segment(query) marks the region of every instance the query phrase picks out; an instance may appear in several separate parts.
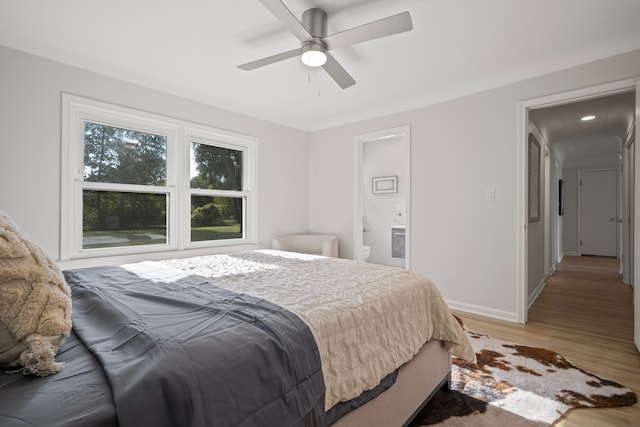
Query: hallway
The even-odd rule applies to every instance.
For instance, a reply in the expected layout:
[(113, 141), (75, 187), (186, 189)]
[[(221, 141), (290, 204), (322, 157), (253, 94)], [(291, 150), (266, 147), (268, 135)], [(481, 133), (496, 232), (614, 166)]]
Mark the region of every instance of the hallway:
[[(498, 320), (467, 313), (457, 312), (471, 330), (509, 341), (547, 348), (558, 352), (583, 369), (625, 385), (640, 395), (640, 354), (633, 341), (633, 289), (623, 284), (620, 277), (618, 260), (614, 258), (565, 256), (554, 275), (548, 278), (544, 289), (529, 311), (529, 321), (524, 325)], [(596, 410), (579, 409), (569, 412), (555, 427), (587, 427), (614, 426), (618, 427), (636, 425), (640, 419), (640, 402), (630, 407), (600, 409)]]
[(546, 286), (529, 311), (528, 322), (550, 327), (633, 342), (633, 289), (623, 283), (619, 270), (619, 260), (615, 258), (584, 256), (565, 256), (552, 276), (546, 278)]

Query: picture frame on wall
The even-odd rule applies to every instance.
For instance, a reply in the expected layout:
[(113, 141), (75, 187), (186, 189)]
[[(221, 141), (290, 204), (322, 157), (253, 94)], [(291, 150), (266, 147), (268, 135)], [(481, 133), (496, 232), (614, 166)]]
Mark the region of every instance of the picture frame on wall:
[(558, 208), (558, 215), (561, 216), (564, 214), (564, 182), (561, 178), (559, 181), (558, 190), (559, 203)]
[(531, 132), (528, 139), (528, 216), (529, 222), (540, 221), (540, 161), (541, 163), (540, 155), (541, 151), (540, 144)]
[(384, 177), (374, 177), (372, 180), (372, 190), (373, 194), (397, 193), (397, 176), (386, 176)]

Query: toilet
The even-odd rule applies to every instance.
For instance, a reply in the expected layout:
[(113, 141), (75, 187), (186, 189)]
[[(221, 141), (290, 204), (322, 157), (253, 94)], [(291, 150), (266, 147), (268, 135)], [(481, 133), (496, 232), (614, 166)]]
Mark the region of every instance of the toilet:
[(362, 261), (365, 262), (368, 258), (370, 254), (371, 249), (370, 246), (363, 245), (362, 248)]

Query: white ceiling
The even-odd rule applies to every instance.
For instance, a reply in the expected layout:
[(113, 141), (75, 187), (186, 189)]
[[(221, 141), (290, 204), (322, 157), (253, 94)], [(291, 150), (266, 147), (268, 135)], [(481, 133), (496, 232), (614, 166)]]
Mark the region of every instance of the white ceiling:
[(343, 91), (322, 71), (308, 70), (295, 58), (252, 71), (239, 70), (236, 65), (299, 47), (299, 41), (257, 0), (105, 0), (0, 0), (0, 44), (251, 116), (305, 130), (316, 130), (349, 122), (419, 107), (640, 48), (640, 0), (284, 0), (285, 5), (298, 17), (308, 8), (319, 7), (328, 13), (328, 34), (333, 33), (404, 11), (412, 13), (413, 31), (332, 51), (333, 55), (358, 83)]
[[(558, 160), (562, 163), (568, 159), (578, 160), (609, 159), (618, 157), (628, 134), (632, 129), (635, 118), (635, 92), (631, 91), (552, 107), (529, 110), (529, 117), (536, 125), (545, 138), (551, 145)], [(581, 118), (591, 115), (596, 117), (592, 120), (582, 122)]]

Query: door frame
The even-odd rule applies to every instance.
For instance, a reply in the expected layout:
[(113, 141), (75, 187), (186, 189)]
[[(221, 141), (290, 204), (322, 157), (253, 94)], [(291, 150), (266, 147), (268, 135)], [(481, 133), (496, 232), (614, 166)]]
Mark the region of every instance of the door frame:
[[(404, 125), (396, 127), (384, 129), (364, 134), (355, 135), (353, 138), (354, 156), (354, 173), (353, 180), (354, 184), (353, 193), (354, 207), (353, 214), (353, 250), (352, 259), (358, 261), (362, 261), (363, 232), (363, 160), (364, 144), (369, 141), (375, 140), (379, 140), (401, 135), (406, 136), (408, 146), (406, 152), (405, 166), (411, 176), (411, 125)], [(405, 225), (406, 229), (405, 242), (405, 269), (410, 271), (411, 262), (411, 179), (409, 178), (408, 182), (402, 184), (407, 190), (405, 208)]]
[[(635, 221), (632, 220), (635, 215), (634, 195), (635, 191), (635, 124), (629, 131), (624, 142), (623, 184), (624, 188), (624, 192), (622, 195), (622, 216), (623, 220), (622, 231), (623, 236), (625, 235), (634, 236), (634, 231)], [(622, 268), (623, 282), (633, 286), (634, 282), (634, 263), (633, 265), (635, 245), (627, 239), (623, 240), (622, 261)]]
[[(521, 101), (517, 105), (518, 118), (517, 123), (516, 150), (517, 161), (516, 165), (517, 171), (516, 184), (518, 190), (516, 196), (516, 225), (517, 229), (516, 238), (516, 315), (518, 323), (526, 323), (528, 314), (527, 264), (528, 256), (527, 246), (528, 242), (527, 237), (528, 210), (527, 199), (526, 156), (527, 150), (529, 114), (529, 109), (548, 107), (616, 94), (629, 91), (635, 90), (638, 83), (638, 78), (632, 78), (584, 88)], [(639, 236), (634, 236), (634, 245), (638, 249)]]

